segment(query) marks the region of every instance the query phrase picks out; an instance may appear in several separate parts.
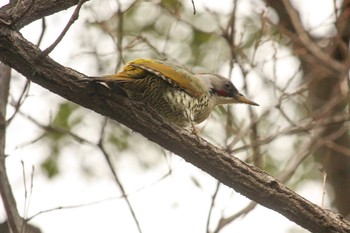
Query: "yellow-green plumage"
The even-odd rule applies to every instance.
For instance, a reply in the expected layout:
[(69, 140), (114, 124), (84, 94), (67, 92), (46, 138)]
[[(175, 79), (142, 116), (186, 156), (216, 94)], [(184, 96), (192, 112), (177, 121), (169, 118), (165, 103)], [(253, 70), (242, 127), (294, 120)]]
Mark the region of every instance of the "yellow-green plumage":
[(182, 127), (186, 127), (192, 124), (204, 121), (209, 115), (215, 105), (229, 103), (238, 103), (240, 102), (254, 105), (258, 105), (253, 102), (248, 100), (242, 95), (237, 90), (229, 80), (214, 74), (193, 74), (180, 67), (161, 61), (145, 59), (138, 59), (127, 64), (118, 74), (92, 78), (96, 81), (103, 82), (112, 88), (120, 88), (125, 91), (128, 97), (135, 100), (141, 101), (155, 110), (162, 116), (169, 121)]

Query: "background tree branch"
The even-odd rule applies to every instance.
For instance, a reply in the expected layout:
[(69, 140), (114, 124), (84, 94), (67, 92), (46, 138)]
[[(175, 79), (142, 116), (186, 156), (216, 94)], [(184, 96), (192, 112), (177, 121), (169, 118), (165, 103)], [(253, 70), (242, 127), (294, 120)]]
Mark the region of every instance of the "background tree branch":
[[(348, 112), (346, 103), (349, 103), (349, 89), (348, 82), (349, 58), (350, 22), (349, 18), (350, 4), (349, 0), (343, 1), (339, 8), (339, 16), (336, 16), (335, 29), (337, 32), (336, 36), (327, 38), (326, 46), (321, 47), (317, 43), (319, 38), (310, 36), (303, 27), (300, 16), (291, 4), (289, 0), (279, 1), (265, 1), (276, 11), (280, 19), (277, 27), (282, 28), (281, 32), (289, 32), (296, 33), (300, 36), (292, 39), (293, 51), (298, 55), (304, 75), (302, 81), (308, 85), (308, 100), (310, 107), (311, 115), (317, 123), (332, 116)], [(332, 187), (335, 195), (334, 204), (342, 215), (350, 217), (350, 180), (350, 157), (343, 152), (349, 149), (350, 141), (350, 137), (347, 130), (349, 127), (347, 121), (331, 124), (319, 130), (320, 140), (327, 140), (330, 142), (320, 144), (320, 148), (316, 152), (314, 156), (322, 165), (328, 175), (328, 182)], [(340, 66), (344, 68), (335, 68)], [(289, 33), (285, 36), (289, 37)]]
[(6, 201), (3, 202), (8, 218), (8, 224), (14, 233), (20, 233), (23, 222), (18, 212), (15, 198), (14, 198), (10, 184), (6, 173), (5, 158), (5, 153), (6, 129), (7, 125), (6, 118), (6, 112), (8, 97), (10, 83), (11, 73), (11, 68), (4, 64), (0, 64), (0, 194), (2, 199)]
[(247, 164), (186, 130), (180, 128), (163, 121), (159, 116), (152, 111), (139, 111), (145, 109), (142, 103), (132, 101), (122, 96), (117, 95), (104, 86), (88, 84), (77, 82), (84, 75), (69, 68), (63, 67), (48, 57), (41, 57), (42, 51), (22, 37), (20, 33), (8, 27), (4, 22), (0, 24), (0, 60), (18, 71), (30, 80), (55, 93), (69, 100), (117, 121), (183, 158), (211, 175), (221, 182), (258, 203), (274, 210), (312, 232), (324, 233), (333, 232), (350, 232), (350, 225), (340, 217), (311, 203), (286, 187), (271, 176), (256, 167)]

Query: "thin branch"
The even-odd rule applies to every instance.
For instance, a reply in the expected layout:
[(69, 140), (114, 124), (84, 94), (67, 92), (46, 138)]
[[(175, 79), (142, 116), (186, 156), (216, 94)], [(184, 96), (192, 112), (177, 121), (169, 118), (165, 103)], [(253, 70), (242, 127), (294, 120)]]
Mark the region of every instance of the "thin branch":
[(239, 211), (235, 214), (227, 218), (224, 218), (220, 219), (219, 223), (217, 227), (214, 231), (213, 233), (217, 233), (226, 226), (230, 223), (237, 219), (238, 218), (247, 214), (254, 209), (257, 205), (258, 204), (254, 202), (250, 202), (247, 206)]
[[(307, 142), (299, 148), (299, 152), (295, 155), (291, 157), (290, 161), (286, 162), (287, 166), (285, 168), (281, 169), (281, 173), (278, 176), (278, 180), (279, 180), (283, 183), (287, 182), (293, 175), (302, 162), (316, 149), (312, 146), (317, 139), (317, 137), (315, 137), (309, 142)], [(257, 203), (253, 202), (246, 207), (240, 211), (230, 216), (225, 218), (221, 218), (217, 227), (213, 233), (217, 233), (221, 230), (226, 226), (235, 220), (239, 217), (248, 213), (256, 207)], [(313, 148), (312, 150), (311, 152), (311, 148)]]
[(220, 186), (221, 183), (218, 181), (213, 195), (212, 198), (210, 207), (208, 217), (207, 219), (206, 230), (207, 233), (210, 233), (210, 228), (209, 230), (210, 222), (211, 218), (215, 203), (216, 198), (219, 190)]
[[(94, 145), (95, 144), (86, 139), (78, 135), (67, 129), (62, 128), (58, 128), (50, 124), (46, 124), (41, 123), (36, 119), (31, 116), (20, 111), (19, 112), (20, 114), (33, 123), (44, 130), (45, 132), (50, 131), (59, 133), (64, 134), (66, 134), (70, 136), (75, 140), (80, 143), (85, 143), (90, 145)], [(40, 140), (41, 139), (45, 136), (45, 133), (44, 133), (38, 137), (35, 141), (30, 141), (30, 143), (25, 143), (28, 144), (32, 144), (36, 141)]]
[(289, 160), (286, 164), (286, 166), (282, 168), (280, 173), (278, 176), (278, 180), (279, 180), (284, 183), (291, 179), (291, 178), (295, 173), (298, 167), (304, 162), (306, 158), (312, 154), (318, 147), (314, 145), (318, 138), (314, 136), (314, 137), (310, 139), (311, 140), (305, 142), (300, 146), (298, 150)]
[[(299, 151), (296, 155), (292, 156), (290, 160), (286, 163), (287, 165), (285, 168), (281, 169), (281, 172), (278, 176), (278, 180), (279, 180), (283, 183), (287, 182), (293, 175), (302, 162), (316, 149), (313, 145), (317, 139), (317, 137), (314, 137), (310, 142), (306, 142), (300, 147), (298, 151)], [(238, 212), (228, 217), (224, 218), (222, 217), (219, 222), (218, 225), (214, 231), (214, 233), (218, 233), (221, 230), (226, 226), (240, 217), (247, 214), (251, 211), (257, 206), (257, 202), (251, 202), (244, 208)], [(312, 150), (310, 149), (313, 148)]]
[(40, 34), (39, 38), (37, 42), (37, 46), (40, 47), (42, 40), (46, 31), (46, 22), (45, 18), (42, 18), (41, 23), (42, 21), (41, 29), (42, 27), (42, 30)]
[(337, 152), (349, 157), (350, 157), (350, 149), (342, 145), (340, 145), (336, 143), (335, 142), (330, 140), (326, 140), (323, 145), (328, 148), (335, 152)]
[[(59, 210), (68, 209), (72, 209), (90, 206), (100, 204), (109, 201), (125, 198), (125, 194), (120, 195), (122, 196), (111, 197), (95, 201), (80, 204), (64, 206), (60, 206), (44, 210), (38, 212), (34, 214), (25, 220), (28, 222), (35, 218), (36, 217), (41, 215), (47, 213)], [(139, 192), (148, 187), (156, 184), (167, 177), (171, 174), (171, 173), (170, 169), (168, 172), (163, 175), (158, 179), (147, 185), (140, 188), (135, 191), (135, 193)], [(127, 197), (130, 194), (126, 194)]]
[[(34, 174), (34, 166), (32, 166), (32, 172), (30, 178), (30, 186), (28, 191), (27, 186), (27, 182), (26, 178), (24, 162), (22, 160), (21, 162), (22, 168), (23, 182), (25, 191), (24, 196), (25, 199), (24, 204), (23, 214), (23, 218), (26, 219), (28, 212), (30, 204), (31, 197), (33, 189), (33, 185), (34, 179), (33, 180)], [(25, 224), (22, 225), (21, 232), (28, 232), (28, 228), (29, 226), (26, 221)]]
[(119, 196), (117, 197), (113, 197), (102, 199), (103, 200), (94, 201), (86, 203), (73, 205), (61, 206), (56, 207), (44, 210), (42, 210), (34, 214), (25, 220), (28, 222), (39, 216), (43, 214), (48, 213), (59, 210), (69, 209), (73, 209), (78, 208), (90, 206), (100, 204), (105, 202), (123, 198), (123, 196)]
[(196, 13), (196, 9), (195, 5), (194, 0), (191, 0), (193, 11), (193, 15), (197, 14)]
[(7, 219), (9, 224), (9, 229), (14, 233), (20, 233), (21, 228), (24, 223), (23, 219), (20, 216), (17, 207), (16, 201), (13, 194), (8, 178), (6, 171), (5, 158), (5, 147), (6, 143), (5, 139), (6, 135), (6, 109), (9, 91), (9, 87), (11, 75), (11, 68), (5, 65), (0, 63), (0, 192), (2, 201), (7, 215)]
[(256, 142), (253, 142), (249, 145), (245, 145), (238, 148), (232, 149), (228, 151), (231, 153), (237, 153), (241, 151), (246, 150), (256, 145), (254, 144), (256, 143), (262, 145), (267, 144), (271, 142), (277, 138), (287, 135), (290, 135), (300, 133), (310, 133), (310, 130), (319, 129), (326, 127), (335, 123), (337, 123), (346, 122), (350, 120), (350, 117), (348, 113), (342, 113), (344, 114), (340, 114), (333, 116), (321, 119), (319, 121), (315, 121), (309, 118), (303, 119), (295, 122), (296, 126), (288, 126), (285, 128), (281, 129), (273, 134), (268, 136), (265, 138), (260, 139)]
[(282, 0), (289, 15), (292, 23), (298, 35), (299, 40), (303, 43), (305, 49), (309, 50), (312, 54), (325, 64), (327, 65), (335, 71), (338, 72), (343, 75), (349, 69), (345, 65), (337, 61), (331, 57), (326, 53), (317, 45), (311, 39), (307, 32), (305, 30), (301, 22), (300, 17), (298, 13), (292, 5), (290, 1), (291, 0)]
[(142, 229), (141, 228), (138, 220), (136, 216), (135, 212), (127, 195), (123, 185), (120, 180), (115, 170), (109, 154), (105, 149), (103, 143), (104, 130), (106, 126), (107, 122), (107, 118), (105, 118), (103, 125), (101, 129), (100, 140), (98, 144), (98, 147), (104, 156), (108, 165), (119, 188), (126, 202), (134, 220), (136, 225), (139, 232), (140, 233), (142, 233)]
[(79, 15), (79, 12), (84, 2), (86, 2), (86, 0), (79, 0), (79, 1), (76, 8), (67, 24), (64, 29), (52, 45), (51, 45), (42, 52), (41, 57), (46, 56), (53, 51), (54, 48), (58, 45), (65, 35), (74, 22), (78, 19)]
[(26, 80), (25, 83), (24, 88), (23, 88), (19, 98), (15, 103), (11, 103), (15, 110), (11, 117), (10, 116), (6, 123), (7, 125), (11, 124), (12, 121), (15, 117), (19, 111), (20, 108), (28, 96), (28, 94), (30, 86), (30, 80)]

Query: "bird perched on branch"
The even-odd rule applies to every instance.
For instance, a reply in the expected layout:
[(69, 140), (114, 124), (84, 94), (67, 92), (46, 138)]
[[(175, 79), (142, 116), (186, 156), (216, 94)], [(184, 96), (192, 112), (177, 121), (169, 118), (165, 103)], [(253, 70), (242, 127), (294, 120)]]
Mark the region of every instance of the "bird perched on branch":
[(143, 102), (155, 110), (163, 117), (167, 120), (181, 127), (186, 127), (200, 123), (206, 119), (216, 105), (235, 103), (241, 103), (259, 106), (256, 103), (244, 97), (236, 88), (230, 80), (216, 74), (205, 73), (199, 74), (194, 74), (178, 66), (163, 61), (147, 59), (138, 59), (130, 62), (117, 74), (98, 77), (90, 77), (93, 81), (102, 82), (112, 89), (119, 88), (123, 90), (129, 98)]

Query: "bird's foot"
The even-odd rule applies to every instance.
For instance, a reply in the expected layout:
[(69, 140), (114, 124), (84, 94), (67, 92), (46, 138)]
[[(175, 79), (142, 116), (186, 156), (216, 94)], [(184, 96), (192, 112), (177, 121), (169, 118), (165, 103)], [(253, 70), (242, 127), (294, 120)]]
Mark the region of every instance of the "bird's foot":
[(200, 130), (198, 128), (197, 129), (193, 123), (191, 125), (190, 131), (194, 134), (199, 138), (200, 138)]

